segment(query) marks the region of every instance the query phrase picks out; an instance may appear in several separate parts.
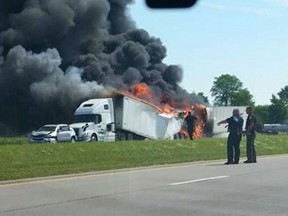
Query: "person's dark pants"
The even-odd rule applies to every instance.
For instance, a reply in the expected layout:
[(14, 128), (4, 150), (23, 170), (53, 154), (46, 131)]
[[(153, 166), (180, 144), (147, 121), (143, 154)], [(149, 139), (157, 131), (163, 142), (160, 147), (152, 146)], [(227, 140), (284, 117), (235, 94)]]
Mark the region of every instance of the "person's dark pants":
[(256, 153), (255, 149), (254, 142), (256, 135), (254, 134), (250, 134), (248, 135), (247, 136), (246, 150), (247, 154), (247, 161), (250, 162), (257, 162), (256, 157)]
[(189, 128), (188, 126), (188, 131), (187, 129), (190, 140), (194, 140), (193, 139), (194, 128)]
[(235, 164), (239, 163), (240, 153), (240, 145), (241, 137), (243, 136), (236, 134), (238, 133), (230, 133), (228, 137), (227, 144), (227, 151), (228, 163), (235, 163)]

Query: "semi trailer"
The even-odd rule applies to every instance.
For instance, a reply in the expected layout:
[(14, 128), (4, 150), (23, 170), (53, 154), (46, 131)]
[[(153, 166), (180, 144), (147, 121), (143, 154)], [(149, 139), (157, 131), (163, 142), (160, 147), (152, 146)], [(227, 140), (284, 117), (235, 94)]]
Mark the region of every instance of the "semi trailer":
[(181, 125), (183, 121), (178, 115), (170, 113), (166, 114), (158, 107), (143, 100), (122, 94), (117, 94), (116, 96), (109, 98), (104, 98), (92, 99), (82, 102), (75, 112), (73, 124), (69, 125), (75, 130), (78, 141), (104, 141), (127, 140), (131, 140), (152, 139), (156, 140), (161, 139), (172, 139), (181, 129)]

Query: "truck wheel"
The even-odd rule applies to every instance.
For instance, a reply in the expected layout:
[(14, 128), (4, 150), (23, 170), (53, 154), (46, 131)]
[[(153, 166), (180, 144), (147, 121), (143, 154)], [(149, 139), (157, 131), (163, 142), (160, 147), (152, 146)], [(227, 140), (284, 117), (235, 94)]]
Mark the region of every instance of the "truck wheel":
[(126, 141), (126, 134), (125, 133), (121, 133), (120, 136), (120, 140), (124, 141), (125, 139)]
[(75, 137), (72, 137), (71, 140), (72, 143), (75, 143), (76, 140)]
[(127, 140), (133, 140), (134, 138), (133, 133), (128, 133), (127, 138)]
[(91, 142), (95, 142), (98, 141), (97, 136), (94, 134), (92, 134), (91, 137)]

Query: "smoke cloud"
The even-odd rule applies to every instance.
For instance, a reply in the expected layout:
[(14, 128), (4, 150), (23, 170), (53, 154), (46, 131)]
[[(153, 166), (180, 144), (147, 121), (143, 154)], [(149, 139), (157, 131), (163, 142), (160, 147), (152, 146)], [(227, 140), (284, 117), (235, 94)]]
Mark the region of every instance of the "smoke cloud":
[(159, 103), (164, 102), (176, 106), (190, 95), (178, 85), (183, 77), (183, 72), (181, 67), (174, 65), (167, 65), (162, 62), (166, 55), (166, 49), (160, 39), (150, 36), (148, 32), (142, 29), (137, 29), (136, 25), (127, 12), (127, 7), (133, 0), (0, 0), (0, 7), (0, 123), (21, 131), (27, 131), (46, 123), (52, 123), (71, 122), (74, 110), (81, 102), (89, 98), (104, 97), (110, 95), (113, 90), (128, 90), (130, 86), (140, 83), (146, 83), (152, 91), (155, 97), (159, 99)]

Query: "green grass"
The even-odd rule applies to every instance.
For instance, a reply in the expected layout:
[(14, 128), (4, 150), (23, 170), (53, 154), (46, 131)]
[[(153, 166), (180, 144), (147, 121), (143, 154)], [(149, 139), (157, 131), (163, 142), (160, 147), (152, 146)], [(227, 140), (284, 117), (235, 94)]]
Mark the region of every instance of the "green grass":
[[(31, 144), (27, 143), (26, 138), (0, 138), (0, 180), (6, 180), (55, 175), (114, 169), (165, 164), (188, 162), (192, 161), (222, 159), (226, 161), (226, 139), (221, 138), (215, 139), (209, 138), (205, 138), (192, 141), (188, 140), (144, 141), (115, 142), (105, 143), (101, 142), (93, 143), (72, 143), (42, 144)], [(288, 153), (288, 135), (271, 136), (267, 135), (258, 135), (255, 142), (256, 146), (257, 155), (267, 155)], [(246, 138), (244, 137), (241, 144), (241, 156), (245, 157), (245, 144)]]

